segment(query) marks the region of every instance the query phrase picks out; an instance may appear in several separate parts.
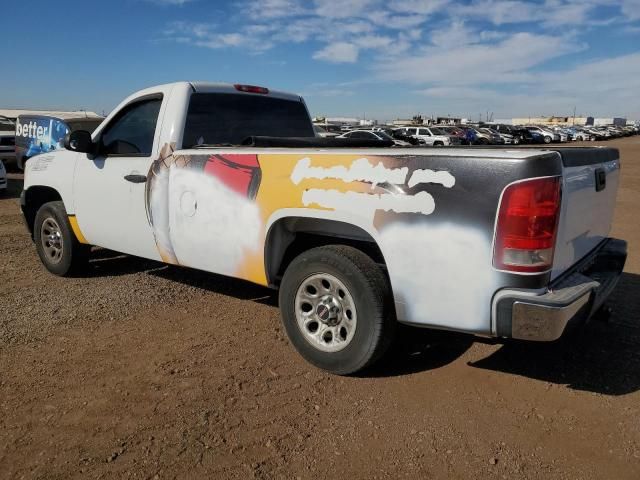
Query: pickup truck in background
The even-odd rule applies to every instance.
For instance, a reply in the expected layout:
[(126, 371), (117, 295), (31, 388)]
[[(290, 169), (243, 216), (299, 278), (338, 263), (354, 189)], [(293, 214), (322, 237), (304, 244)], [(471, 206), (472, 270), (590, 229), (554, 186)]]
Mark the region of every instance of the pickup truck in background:
[(85, 112), (71, 112), (47, 113), (39, 114), (34, 112), (27, 114), (23, 114), (17, 117), (15, 128), (15, 155), (18, 168), (24, 171), (24, 165), (28, 159), (38, 154), (50, 152), (63, 147), (64, 139), (67, 134), (75, 130), (84, 130), (92, 132), (105, 118)]
[(182, 82), (146, 89), (125, 99), (92, 134), (78, 129), (66, 136), (65, 149), (39, 155), (27, 162), (21, 206), (43, 266), (56, 275), (77, 274), (87, 262), (91, 245), (232, 277), (279, 289), (279, 303), (285, 330), (296, 349), (312, 364), (337, 374), (355, 373), (379, 359), (392, 340), (397, 322), (495, 337), (543, 341), (557, 340), (569, 322), (586, 319), (601, 306), (617, 282), (626, 260), (626, 242), (609, 238), (620, 174), (618, 150), (607, 148), (519, 149), (507, 148), (383, 148), (381, 143), (316, 137), (302, 97), (253, 86)]

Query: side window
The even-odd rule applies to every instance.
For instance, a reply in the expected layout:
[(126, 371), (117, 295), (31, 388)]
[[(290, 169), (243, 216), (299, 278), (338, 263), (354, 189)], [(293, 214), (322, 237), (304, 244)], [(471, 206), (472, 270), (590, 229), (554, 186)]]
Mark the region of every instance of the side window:
[(417, 129), (415, 128), (408, 128), (407, 131), (408, 134), (411, 135), (416, 135), (417, 133)]
[(154, 98), (134, 103), (125, 107), (111, 122), (101, 134), (102, 152), (107, 155), (132, 155), (147, 156), (151, 155), (155, 133), (162, 98)]

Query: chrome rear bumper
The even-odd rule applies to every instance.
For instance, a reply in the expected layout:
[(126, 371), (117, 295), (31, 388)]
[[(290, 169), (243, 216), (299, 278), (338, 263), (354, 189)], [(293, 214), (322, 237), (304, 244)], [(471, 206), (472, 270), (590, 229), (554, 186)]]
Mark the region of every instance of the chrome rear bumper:
[(569, 322), (576, 320), (585, 320), (598, 310), (615, 287), (622, 272), (627, 254), (627, 245), (625, 241), (614, 239), (607, 239), (595, 250), (562, 277), (550, 285), (546, 292), (541, 294), (537, 292), (505, 289), (500, 291), (494, 296), (493, 315), (494, 332), (496, 336), (536, 341), (553, 341), (561, 336)]

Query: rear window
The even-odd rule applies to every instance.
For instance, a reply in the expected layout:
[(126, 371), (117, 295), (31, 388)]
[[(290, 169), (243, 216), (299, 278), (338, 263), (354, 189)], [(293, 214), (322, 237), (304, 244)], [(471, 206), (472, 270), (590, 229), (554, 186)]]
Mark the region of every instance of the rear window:
[(201, 144), (213, 145), (222, 144), (238, 145), (246, 138), (250, 136), (298, 137), (315, 137), (314, 131), (304, 104), (300, 101), (294, 101), (265, 96), (245, 94), (194, 93), (191, 97), (184, 131), (183, 148), (189, 148)]

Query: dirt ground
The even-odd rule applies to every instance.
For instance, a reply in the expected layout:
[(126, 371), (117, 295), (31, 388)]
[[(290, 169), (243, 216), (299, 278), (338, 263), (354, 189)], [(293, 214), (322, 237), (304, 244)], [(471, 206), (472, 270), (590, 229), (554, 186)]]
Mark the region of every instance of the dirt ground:
[(593, 322), (552, 344), (497, 343), (459, 334), (407, 329), (395, 348), (376, 369), (358, 377), (343, 378), (329, 375), (306, 364), (289, 345), (281, 327), (275, 293), (249, 284), (103, 251), (96, 252), (87, 278), (62, 279), (46, 273), (21, 222), (18, 200), (22, 180), (12, 174), (9, 191), (0, 201), (0, 478), (364, 478), (521, 478), (544, 479), (640, 478), (640, 220), (640, 136), (606, 143), (621, 148), (623, 170), (613, 235), (629, 240), (630, 256), (625, 273), (609, 304), (615, 309), (610, 323)]

